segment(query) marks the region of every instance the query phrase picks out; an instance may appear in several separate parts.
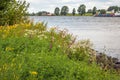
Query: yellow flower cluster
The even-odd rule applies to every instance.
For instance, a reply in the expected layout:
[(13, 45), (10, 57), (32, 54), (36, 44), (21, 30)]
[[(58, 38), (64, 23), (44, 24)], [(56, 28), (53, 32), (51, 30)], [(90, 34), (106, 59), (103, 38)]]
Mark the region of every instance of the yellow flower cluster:
[(24, 24), (20, 23), (22, 24), (18, 24), (7, 26), (0, 26), (0, 37), (4, 38), (14, 35), (14, 34), (17, 35), (17, 32), (23, 32), (20, 30), (24, 30), (25, 28), (29, 28), (30, 26), (29, 22), (28, 24), (26, 23), (27, 24), (22, 23)]
[(46, 29), (46, 28), (43, 23), (35, 24), (31, 22), (27, 23), (22, 23), (13, 25), (5, 26), (0, 26), (0, 37), (6, 39), (4, 38), (16, 36), (18, 37), (21, 36), (25, 36), (29, 34), (33, 36), (37, 36), (37, 34), (39, 34), (43, 33)]
[(10, 34), (14, 31), (13, 30), (17, 28), (17, 27), (16, 23), (15, 25), (9, 26), (0, 26), (0, 37), (5, 38), (9, 36), (10, 35), (12, 35)]
[(16, 28), (17, 26), (17, 24), (10, 26), (0, 26), (0, 30), (11, 30)]
[(27, 29), (31, 28), (32, 24), (33, 23), (21, 23), (20, 26), (21, 27), (25, 29)]
[(35, 71), (30, 71), (30, 74), (35, 75), (37, 75), (39, 73)]
[(5, 50), (8, 51), (13, 51), (14, 49), (15, 48), (8, 47), (7, 46)]

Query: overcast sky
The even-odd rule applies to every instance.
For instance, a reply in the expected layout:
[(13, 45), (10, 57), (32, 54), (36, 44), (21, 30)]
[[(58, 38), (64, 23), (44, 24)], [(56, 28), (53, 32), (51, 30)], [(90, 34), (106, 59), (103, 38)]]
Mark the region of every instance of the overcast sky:
[(55, 8), (55, 7), (59, 7), (61, 10), (61, 7), (65, 5), (69, 7), (69, 12), (71, 12), (73, 8), (77, 8), (76, 9), (78, 8), (80, 4), (85, 4), (86, 5), (86, 9), (92, 9), (95, 5), (97, 8), (98, 9), (102, 9), (102, 8), (106, 9), (110, 6), (115, 5), (120, 6), (120, 0), (25, 0), (30, 3), (30, 6), (28, 10), (30, 13), (33, 12), (43, 11), (47, 11), (53, 13)]

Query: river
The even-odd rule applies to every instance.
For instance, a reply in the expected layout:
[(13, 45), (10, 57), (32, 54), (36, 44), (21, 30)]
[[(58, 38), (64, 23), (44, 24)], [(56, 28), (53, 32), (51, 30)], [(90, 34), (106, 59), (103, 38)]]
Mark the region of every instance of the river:
[(107, 55), (115, 57), (120, 59), (120, 17), (86, 17), (74, 16), (76, 17), (72, 16), (31, 16), (30, 18), (34, 20), (36, 22), (43, 21), (49, 24), (48, 25), (47, 27), (58, 27), (62, 29), (66, 28), (67, 29), (68, 29), (70, 33), (74, 33), (73, 34), (78, 36), (78, 39), (82, 40), (87, 39), (89, 39), (93, 44), (93, 48), (98, 51), (101, 52), (105, 52)]

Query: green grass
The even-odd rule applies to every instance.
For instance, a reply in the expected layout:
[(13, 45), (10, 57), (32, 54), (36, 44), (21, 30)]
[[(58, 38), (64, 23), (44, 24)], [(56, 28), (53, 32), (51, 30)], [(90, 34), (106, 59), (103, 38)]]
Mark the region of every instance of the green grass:
[(106, 71), (102, 70), (96, 63), (89, 63), (89, 55), (90, 51), (89, 50), (91, 46), (89, 45), (91, 45), (89, 41), (79, 41), (75, 42), (75, 37), (70, 34), (65, 30), (59, 30), (56, 28), (52, 28), (48, 30), (47, 30), (45, 26), (43, 28), (43, 23), (39, 23), (41, 24), (37, 24), (33, 25), (34, 24), (29, 25), (29, 28), (26, 29), (22, 28), (22, 25), (17, 25), (20, 27), (18, 27), (12, 31), (6, 33), (10, 33), (8, 37), (2, 37), (5, 33), (4, 34), (1, 30), (0, 35), (1, 36), (0, 43), (0, 79), (3, 80), (120, 80), (119, 74), (115, 74), (114, 70)]
[[(84, 13), (86, 14), (82, 16), (93, 16), (92, 13)], [(68, 16), (74, 16), (70, 13), (68, 14), (66, 15)], [(74, 15), (76, 16), (80, 16), (82, 15), (76, 14)]]

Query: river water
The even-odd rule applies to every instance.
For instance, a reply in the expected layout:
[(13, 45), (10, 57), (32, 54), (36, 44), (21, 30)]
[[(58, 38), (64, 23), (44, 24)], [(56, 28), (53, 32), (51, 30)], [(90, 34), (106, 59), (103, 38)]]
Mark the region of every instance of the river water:
[(48, 27), (58, 27), (62, 29), (66, 28), (67, 29), (68, 29), (70, 33), (74, 33), (73, 34), (78, 36), (78, 39), (82, 40), (83, 39), (89, 39), (93, 44), (93, 48), (98, 51), (103, 52), (105, 52), (107, 55), (119, 58), (120, 60), (120, 17), (86, 17), (74, 16), (76, 17), (70, 16), (32, 16), (30, 18), (32, 19), (36, 22), (43, 21), (47, 23), (48, 23)]

